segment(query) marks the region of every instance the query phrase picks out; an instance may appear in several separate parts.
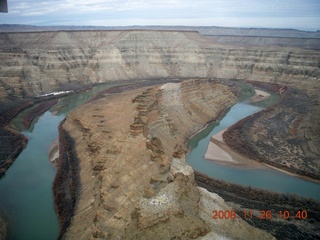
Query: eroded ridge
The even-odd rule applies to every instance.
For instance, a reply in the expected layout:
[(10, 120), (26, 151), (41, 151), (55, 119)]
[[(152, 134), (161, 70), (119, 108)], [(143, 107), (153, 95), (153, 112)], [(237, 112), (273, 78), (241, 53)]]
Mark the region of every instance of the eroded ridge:
[(99, 238), (116, 239), (151, 239), (155, 237), (159, 239), (179, 238), (184, 239), (223, 237), (250, 239), (272, 239), (271, 235), (250, 226), (238, 218), (231, 221), (227, 219), (215, 222), (210, 218), (213, 210), (230, 209), (220, 197), (196, 186), (192, 168), (185, 163), (186, 141), (194, 133), (204, 127), (206, 123), (219, 117), (223, 110), (233, 104), (237, 99), (228, 86), (216, 82), (205, 80), (192, 79), (181, 83), (168, 83), (161, 86), (147, 87), (117, 94), (112, 94), (88, 103), (69, 114), (62, 127), (74, 141), (74, 147), (79, 163), (79, 183), (81, 187), (77, 196), (75, 210), (69, 226), (66, 231), (61, 233), (64, 239), (95, 239)]

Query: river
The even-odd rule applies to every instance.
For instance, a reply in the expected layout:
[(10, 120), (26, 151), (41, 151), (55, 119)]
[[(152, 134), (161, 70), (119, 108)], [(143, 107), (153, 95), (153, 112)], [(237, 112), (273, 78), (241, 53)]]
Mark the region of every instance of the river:
[(254, 169), (226, 166), (222, 165), (209, 160), (204, 159), (204, 156), (211, 138), (215, 134), (244, 118), (276, 103), (280, 97), (275, 94), (272, 94), (269, 99), (267, 99), (255, 104), (250, 104), (245, 101), (241, 101), (230, 108), (227, 114), (222, 118), (220, 122), (211, 124), (205, 129), (197, 134), (189, 141), (188, 146), (190, 151), (187, 157), (187, 163), (193, 167), (196, 170), (206, 174), (211, 177), (242, 185), (265, 189), (286, 194), (295, 194), (320, 200), (320, 184), (279, 172), (270, 168), (262, 169)]
[[(76, 94), (61, 98), (57, 104), (41, 116), (34, 120), (30, 128), (27, 130), (22, 131), (21, 121), (26, 111), (24, 111), (16, 117), (12, 123), (15, 128), (19, 130), (29, 138), (28, 144), (4, 176), (0, 181), (0, 207), (9, 219), (11, 232), (10, 239), (13, 240), (56, 239), (59, 229), (56, 215), (53, 207), (52, 184), (56, 170), (49, 162), (48, 155), (50, 145), (58, 136), (58, 126), (61, 120), (72, 110), (78, 106), (83, 104), (96, 93), (101, 90), (111, 87), (111, 85), (100, 85), (87, 92)], [(191, 150), (188, 156), (188, 163), (195, 169), (214, 177), (244, 185), (248, 185), (280, 192), (289, 193), (295, 193), (303, 196), (307, 196), (320, 199), (320, 185), (271, 170), (253, 170), (222, 166), (210, 161), (203, 159), (204, 154), (211, 136), (216, 133), (248, 115), (261, 110), (262, 108), (273, 104), (278, 99), (276, 95), (263, 102), (259, 103), (259, 106), (240, 102), (232, 107), (219, 124), (212, 124), (191, 139), (189, 143)], [(241, 101), (249, 96), (244, 94)]]
[(57, 238), (59, 227), (53, 205), (52, 185), (56, 170), (51, 164), (48, 157), (51, 143), (58, 137), (58, 125), (70, 111), (83, 104), (89, 100), (93, 95), (102, 90), (114, 86), (105, 84), (93, 87), (91, 90), (61, 98), (58, 103), (41, 116), (35, 119), (28, 130), (22, 130), (22, 119), (28, 110), (23, 111), (12, 121), (11, 125), (29, 138), (27, 146), (21, 153), (0, 181), (0, 208), (9, 220), (10, 230), (10, 240), (31, 240), (44, 239), (48, 240)]

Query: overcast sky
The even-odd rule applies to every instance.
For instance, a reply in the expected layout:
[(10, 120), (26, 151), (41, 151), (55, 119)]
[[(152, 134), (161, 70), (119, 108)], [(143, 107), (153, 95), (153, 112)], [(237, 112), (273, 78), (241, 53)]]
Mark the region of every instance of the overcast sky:
[(76, 25), (117, 26), (148, 25), (179, 25), (202, 26), (258, 27), (281, 28), (292, 28), (306, 30), (320, 30), (320, 0), (164, 0), (160, 1), (152, 0), (79, 0), (8, 0), (8, 5), (9, 13), (0, 13), (0, 24), (21, 24), (44, 25)]

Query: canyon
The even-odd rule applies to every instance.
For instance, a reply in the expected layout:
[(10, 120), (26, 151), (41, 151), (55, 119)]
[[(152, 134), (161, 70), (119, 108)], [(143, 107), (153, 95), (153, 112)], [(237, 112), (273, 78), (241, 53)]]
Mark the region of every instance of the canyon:
[(304, 88), (318, 90), (319, 82), (319, 52), (315, 51), (295, 48), (265, 47), (238, 47), (215, 43), (197, 32), (187, 31), (176, 31), (129, 30), (125, 31), (68, 31), (13, 33), (0, 33), (0, 67), (1, 71), (0, 82), (0, 102), (20, 98), (33, 97), (56, 90), (71, 88), (77, 84), (99, 83), (108, 81), (123, 80), (129, 81), (141, 79), (178, 78), (201, 77), (255, 80), (267, 82), (274, 82), (289, 85), (298, 85)]
[[(217, 195), (197, 186), (192, 168), (185, 163), (186, 143), (189, 138), (211, 121), (217, 120), (225, 110), (236, 102), (239, 89), (230, 79), (238, 81), (255, 81), (257, 85), (266, 83), (286, 88), (280, 104), (229, 131), (227, 137), (237, 151), (244, 145), (249, 146), (250, 155), (258, 156), (256, 160), (264, 161), (290, 171), (319, 179), (319, 122), (320, 52), (309, 49), (273, 46), (236, 46), (227, 44), (194, 31), (158, 30), (101, 30), (21, 32), (0, 32), (0, 118), (7, 123), (6, 114), (10, 104), (15, 103), (23, 109), (30, 100), (47, 93), (77, 89), (83, 86), (115, 81), (134, 85), (144, 79), (159, 85), (125, 90), (107, 91), (97, 95), (93, 100), (71, 112), (60, 126), (60, 155), (58, 163), (58, 172), (54, 182), (55, 205), (60, 224), (60, 238), (67, 239), (107, 238), (112, 239), (150, 239), (156, 234), (159, 239), (195, 239), (229, 238), (252, 239), (273, 239), (272, 235), (251, 226), (239, 218), (213, 221), (212, 210), (231, 210), (230, 205)], [(164, 79), (170, 79), (171, 83), (158, 83)]]
[[(193, 169), (185, 163), (186, 148), (185, 143), (189, 136), (203, 127), (205, 123), (217, 118), (225, 109), (236, 101), (236, 97), (228, 87), (215, 81), (193, 79), (180, 83), (168, 83), (154, 87), (141, 88), (116, 94), (108, 94), (92, 101), (69, 114), (62, 126), (62, 131), (68, 135), (65, 140), (73, 145), (62, 159), (60, 168), (66, 171), (67, 166), (72, 169), (74, 159), (77, 158), (78, 166), (63, 174), (74, 177), (69, 178), (70, 194), (75, 198), (68, 201), (71, 203), (76, 201), (74, 216), (69, 219), (70, 223), (62, 239), (87, 239), (91, 238), (124, 239), (151, 239), (156, 235), (158, 239), (190, 239), (203, 237), (199, 239), (211, 239), (215, 237), (239, 237), (245, 239), (272, 239), (272, 236), (262, 231), (255, 229), (240, 219), (230, 220), (229, 219), (213, 221), (211, 217), (212, 209), (225, 210), (229, 209), (222, 199), (195, 185)], [(63, 201), (62, 197), (66, 187), (59, 176), (55, 182), (56, 207)], [(70, 208), (67, 207), (60, 212), (66, 213)], [(69, 206), (66, 201), (61, 206)], [(230, 226), (227, 231), (223, 226)]]

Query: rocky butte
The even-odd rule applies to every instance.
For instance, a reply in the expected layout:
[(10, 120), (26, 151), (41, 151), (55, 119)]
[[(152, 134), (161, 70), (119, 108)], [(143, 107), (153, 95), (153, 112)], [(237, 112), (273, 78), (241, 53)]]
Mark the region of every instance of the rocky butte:
[[(262, 144), (258, 138), (251, 140), (241, 135), (236, 142), (238, 147), (246, 141), (250, 141), (250, 147), (255, 156), (267, 155), (266, 159), (258, 160), (272, 162), (272, 156), (268, 156), (268, 148), (276, 148), (279, 142), (286, 144), (277, 153), (285, 156), (299, 140), (302, 146), (295, 162), (288, 167), (287, 161), (276, 162), (287, 166), (286, 170), (298, 172), (306, 156), (311, 165), (298, 174), (319, 178), (319, 107), (320, 55), (319, 51), (298, 48), (235, 46), (217, 43), (195, 31), (141, 30), (98, 31), (58, 31), (15, 33), (0, 33), (0, 102), (5, 103), (29, 98), (55, 91), (72, 90), (78, 85), (87, 85), (105, 82), (120, 81), (130, 83), (141, 80), (156, 81), (160, 79), (174, 79), (171, 83), (133, 89), (126, 91), (104, 92), (85, 105), (73, 111), (60, 126), (60, 155), (57, 174), (54, 183), (55, 205), (61, 228), (59, 238), (68, 239), (153, 239), (155, 235), (159, 239), (215, 239), (219, 238), (260, 239), (274, 239), (272, 235), (248, 224), (240, 218), (215, 221), (211, 219), (213, 210), (229, 210), (229, 206), (221, 197), (197, 186), (192, 168), (185, 163), (186, 141), (209, 122), (218, 119), (225, 110), (237, 101), (235, 88), (221, 79), (247, 80), (265, 83), (274, 83), (290, 89), (281, 104), (270, 115), (272, 121), (285, 126), (273, 142), (259, 148)], [(258, 115), (256, 124), (250, 122), (245, 125), (253, 136), (262, 127), (261, 139), (269, 139), (266, 115)], [(306, 112), (301, 104), (293, 104), (295, 100), (306, 99)], [(277, 116), (283, 109), (287, 109), (282, 119)], [(237, 133), (229, 132), (229, 139), (233, 139)]]

